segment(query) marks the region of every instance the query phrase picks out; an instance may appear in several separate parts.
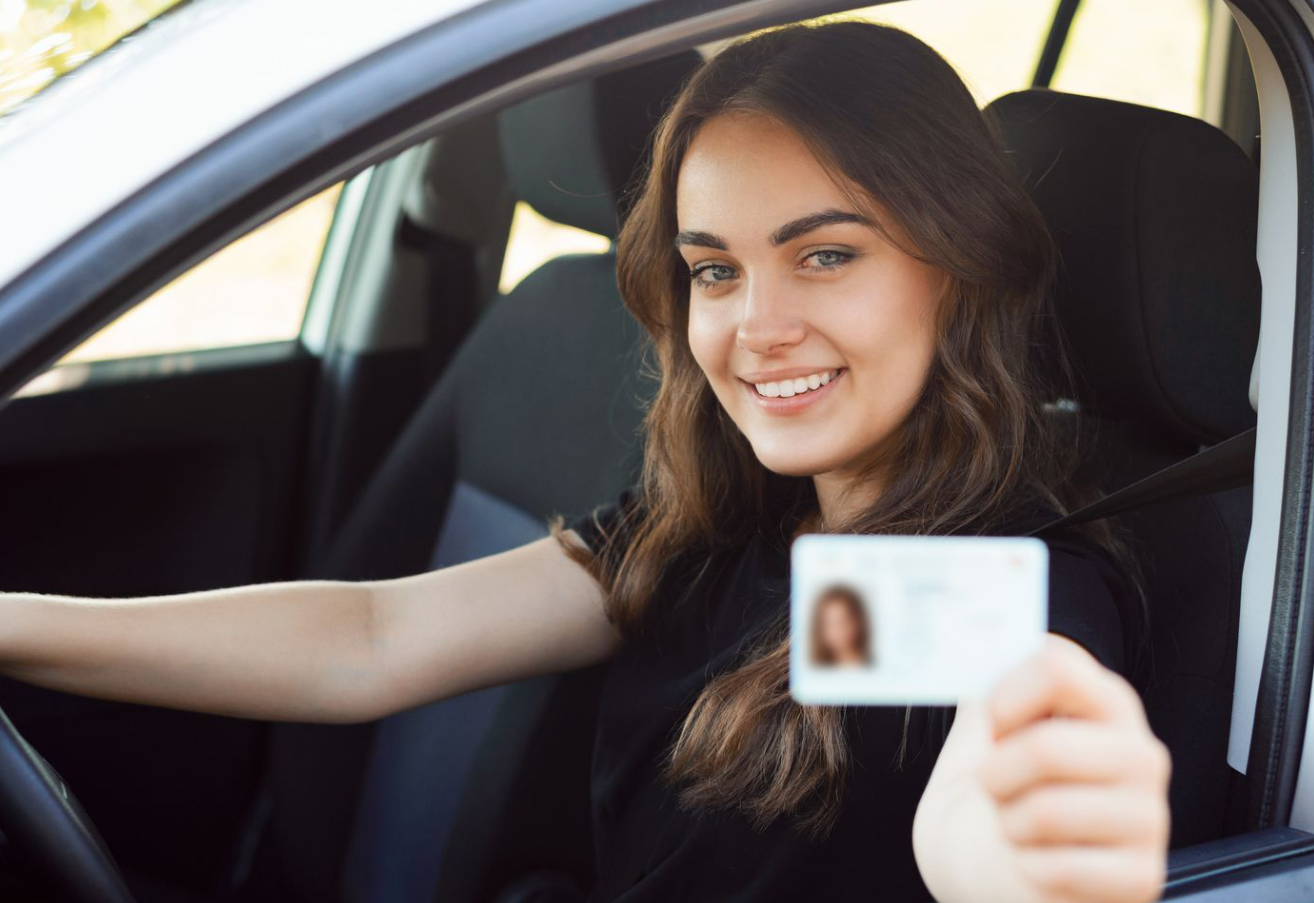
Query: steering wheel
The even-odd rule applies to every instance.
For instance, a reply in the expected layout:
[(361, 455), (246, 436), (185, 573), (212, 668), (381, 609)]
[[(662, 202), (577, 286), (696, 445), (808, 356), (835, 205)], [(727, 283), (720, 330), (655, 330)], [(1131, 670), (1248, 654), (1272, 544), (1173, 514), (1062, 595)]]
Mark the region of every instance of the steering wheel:
[(135, 903), (113, 858), (90, 819), (57, 772), (23, 739), (4, 712), (0, 709), (0, 831), (39, 890), (57, 900), (73, 903)]

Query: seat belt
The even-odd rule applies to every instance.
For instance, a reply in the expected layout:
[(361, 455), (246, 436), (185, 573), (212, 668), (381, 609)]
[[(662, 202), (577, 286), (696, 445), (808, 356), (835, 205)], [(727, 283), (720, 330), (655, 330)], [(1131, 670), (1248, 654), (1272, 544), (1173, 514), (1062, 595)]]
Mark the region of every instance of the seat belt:
[(1252, 428), (1180, 461), (1027, 533), (1033, 535), (1052, 529), (1084, 523), (1170, 499), (1212, 494), (1252, 483), (1257, 430)]

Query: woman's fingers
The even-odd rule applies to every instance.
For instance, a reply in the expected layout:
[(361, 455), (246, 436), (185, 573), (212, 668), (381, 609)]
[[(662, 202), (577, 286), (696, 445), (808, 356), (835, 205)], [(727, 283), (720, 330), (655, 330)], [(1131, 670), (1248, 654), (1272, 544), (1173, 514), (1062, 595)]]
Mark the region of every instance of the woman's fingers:
[(1016, 858), (1018, 877), (1048, 903), (1145, 903), (1158, 898), (1164, 879), (1170, 816), (1166, 798), (1171, 765), (1166, 748), (1152, 733), (1138, 695), (1130, 685), (1069, 639), (1050, 636), (1041, 652), (999, 680), (984, 706), (993, 738), (978, 765), (979, 786), (993, 799), (998, 815), (998, 831)]
[(1091, 845), (1119, 845), (1156, 843), (1168, 833), (1168, 810), (1158, 798), (1139, 787), (1106, 787), (1094, 785), (1052, 785), (1038, 787), (1001, 806), (999, 810), (1003, 832), (1016, 846)]
[(981, 764), (979, 773), (984, 789), (1003, 804), (1034, 786), (1062, 782), (1102, 785), (1125, 781), (1130, 777), (1140, 777), (1140, 785), (1158, 789), (1168, 783), (1171, 764), (1166, 748), (1147, 731), (1112, 731), (1105, 723), (1070, 719), (1052, 719), (1015, 731), (997, 742)]
[(1016, 851), (1018, 866), (1023, 876), (1052, 903), (1146, 903), (1158, 899), (1166, 876), (1166, 859), (1160, 852), (1148, 847), (1058, 847), (1026, 847)]
[(978, 766), (981, 786), (997, 805), (1000, 831), (1017, 857), (1020, 876), (1038, 892), (1040, 898), (1055, 903), (1143, 903), (1156, 899), (1163, 882), (1170, 817), (1165, 796), (1172, 766), (1165, 746), (1152, 734), (1139, 698), (1131, 686), (1070, 640), (1051, 636), (1041, 652), (1000, 680), (986, 704), (994, 740)]
[(1050, 635), (1039, 653), (1000, 679), (990, 696), (988, 706), (996, 737), (1001, 738), (1039, 719), (1054, 716), (1110, 721), (1144, 721), (1143, 709), (1136, 693), (1124, 680), (1106, 669), (1081, 647), (1067, 639)]

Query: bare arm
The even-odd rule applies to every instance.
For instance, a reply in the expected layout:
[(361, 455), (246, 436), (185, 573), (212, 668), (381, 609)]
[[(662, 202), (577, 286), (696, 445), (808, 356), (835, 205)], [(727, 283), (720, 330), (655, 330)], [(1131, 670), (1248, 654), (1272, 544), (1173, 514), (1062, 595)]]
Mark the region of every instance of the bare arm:
[(589, 574), (566, 556), (554, 539), (547, 538), (508, 552), (437, 571), (377, 582), (297, 581), (137, 599), (93, 599), (31, 594), (0, 594), (0, 673), (39, 685), (85, 695), (253, 718), (337, 722), (367, 720), (428, 701), (511, 680), (585, 666), (608, 657), (620, 642), (602, 611), (602, 590)]

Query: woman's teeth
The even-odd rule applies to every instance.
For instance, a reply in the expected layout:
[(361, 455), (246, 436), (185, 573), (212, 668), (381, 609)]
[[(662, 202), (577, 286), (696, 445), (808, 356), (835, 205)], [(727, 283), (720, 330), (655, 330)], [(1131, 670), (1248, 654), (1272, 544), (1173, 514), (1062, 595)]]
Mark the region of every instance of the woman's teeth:
[(754, 384), (759, 395), (770, 398), (781, 397), (787, 398), (813, 390), (817, 389), (827, 384), (838, 375), (839, 370), (828, 370), (793, 379), (773, 382), (759, 383)]

